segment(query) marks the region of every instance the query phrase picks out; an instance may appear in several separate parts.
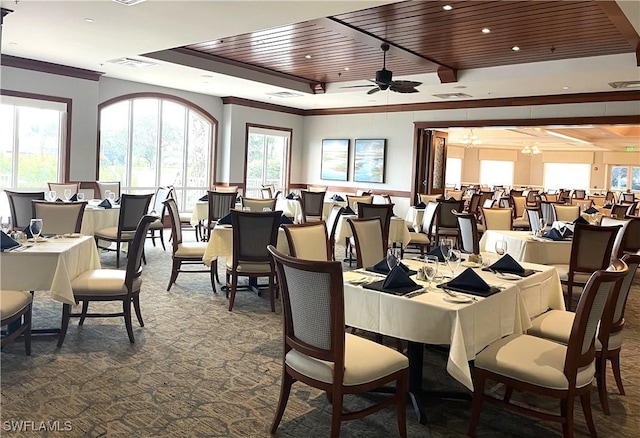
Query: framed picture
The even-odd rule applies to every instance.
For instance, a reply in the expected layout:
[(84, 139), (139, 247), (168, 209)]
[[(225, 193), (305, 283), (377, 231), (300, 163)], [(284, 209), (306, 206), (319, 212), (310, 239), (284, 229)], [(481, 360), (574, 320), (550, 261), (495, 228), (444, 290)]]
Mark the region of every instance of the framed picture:
[(364, 182), (383, 183), (385, 174), (386, 143), (386, 139), (355, 139), (354, 167), (354, 181), (359, 182)]
[(323, 139), (322, 144), (321, 173), (321, 179), (326, 180), (330, 180), (347, 181), (348, 177), (349, 159), (349, 153), (350, 139)]

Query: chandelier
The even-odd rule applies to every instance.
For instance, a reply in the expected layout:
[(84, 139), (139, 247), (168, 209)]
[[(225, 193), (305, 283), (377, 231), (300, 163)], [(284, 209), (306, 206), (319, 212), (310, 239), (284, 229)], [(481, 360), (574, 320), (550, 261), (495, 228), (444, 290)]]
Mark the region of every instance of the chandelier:
[(483, 142), (477, 137), (479, 136), (475, 135), (473, 129), (470, 129), (462, 138), (461, 143), (467, 148), (471, 148), (479, 145)]
[(534, 144), (533, 146), (525, 145), (521, 152), (522, 153), (526, 155), (537, 155), (541, 153), (542, 152), (538, 149), (537, 145)]

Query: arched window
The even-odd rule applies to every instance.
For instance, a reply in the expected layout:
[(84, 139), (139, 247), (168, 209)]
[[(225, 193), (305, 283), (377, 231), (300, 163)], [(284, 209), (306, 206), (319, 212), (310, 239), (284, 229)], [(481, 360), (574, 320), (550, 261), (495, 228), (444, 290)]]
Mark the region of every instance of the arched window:
[(159, 186), (171, 185), (175, 187), (178, 204), (182, 210), (191, 210), (199, 197), (210, 187), (213, 179), (217, 121), (203, 110), (185, 100), (171, 96), (152, 94), (135, 94), (114, 99), (100, 105), (99, 140), (99, 181), (120, 181), (124, 192), (131, 193), (153, 192)]

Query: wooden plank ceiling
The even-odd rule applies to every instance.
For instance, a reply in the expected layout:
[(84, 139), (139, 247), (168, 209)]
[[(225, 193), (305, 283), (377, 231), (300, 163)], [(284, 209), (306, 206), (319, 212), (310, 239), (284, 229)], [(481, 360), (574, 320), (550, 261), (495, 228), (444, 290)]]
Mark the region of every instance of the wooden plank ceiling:
[[(612, 5), (604, 6), (598, 1), (552, 1), (548, 0), (518, 1), (453, 0), (449, 1), (406, 1), (307, 22), (185, 46), (192, 53), (218, 60), (240, 63), (249, 68), (260, 68), (307, 80), (311, 83), (324, 83), (373, 79), (376, 71), (382, 68), (383, 56), (379, 46), (384, 41), (391, 45), (386, 64), (388, 69), (393, 71), (394, 77), (434, 72), (441, 69), (453, 72), (450, 79), (455, 80), (455, 71), (506, 65), (638, 52), (637, 36), (621, 31), (611, 12)], [(452, 5), (452, 10), (443, 10), (445, 4)], [(489, 28), (491, 33), (482, 33), (483, 28)], [(518, 45), (519, 51), (511, 50)]]

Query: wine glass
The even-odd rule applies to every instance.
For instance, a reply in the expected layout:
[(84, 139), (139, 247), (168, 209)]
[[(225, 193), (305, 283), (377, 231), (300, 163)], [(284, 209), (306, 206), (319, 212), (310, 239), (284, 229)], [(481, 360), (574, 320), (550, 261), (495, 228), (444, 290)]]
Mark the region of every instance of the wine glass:
[(36, 244), (42, 231), (43, 226), (43, 222), (42, 219), (31, 219), (30, 222), (30, 230)]
[(1, 216), (0, 219), (0, 226), (3, 232), (8, 233), (10, 226), (10, 216)]
[(64, 192), (65, 201), (69, 201), (70, 197), (72, 196), (72, 192), (71, 189), (65, 189)]
[(503, 255), (507, 252), (507, 242), (504, 240), (497, 240), (495, 243), (495, 251), (498, 255), (502, 256)]
[(47, 197), (48, 201), (52, 202), (55, 201), (56, 197), (56, 191), (51, 190), (47, 192)]
[(449, 252), (449, 256), (446, 260), (448, 266), (452, 274), (452, 278), (456, 276), (459, 267), (461, 263), (461, 255), (460, 250), (453, 248)]
[(108, 194), (108, 198), (111, 203), (114, 203), (116, 199), (116, 193), (114, 191), (110, 191)]
[(449, 238), (444, 238), (440, 240), (440, 247), (442, 254), (443, 257), (445, 261), (449, 259), (451, 250), (454, 248), (453, 240)]
[(436, 278), (438, 270), (438, 266), (439, 262), (438, 257), (436, 256), (427, 255), (422, 269), (423, 269), (424, 274), (429, 283), (429, 288), (431, 288), (432, 282)]
[(77, 198), (77, 201), (84, 201), (84, 193), (80, 193), (80, 192), (76, 194)]
[(110, 198), (111, 190), (105, 190), (104, 199), (108, 199)]
[(390, 272), (399, 262), (399, 258), (397, 254), (397, 250), (393, 248), (389, 248), (387, 251), (386, 259), (389, 270)]

